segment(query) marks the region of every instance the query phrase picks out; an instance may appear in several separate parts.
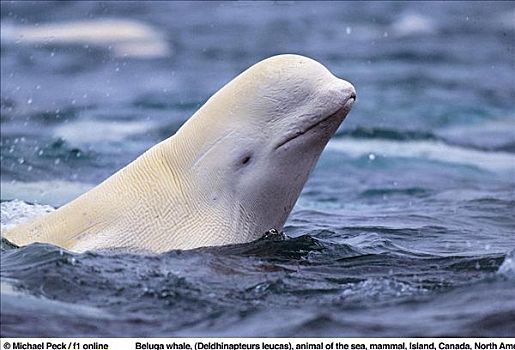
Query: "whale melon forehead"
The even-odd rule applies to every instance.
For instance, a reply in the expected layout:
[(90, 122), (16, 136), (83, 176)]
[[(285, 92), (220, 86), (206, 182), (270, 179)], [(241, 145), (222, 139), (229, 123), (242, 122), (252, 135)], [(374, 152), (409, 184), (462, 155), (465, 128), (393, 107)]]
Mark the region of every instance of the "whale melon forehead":
[(273, 56), (263, 60), (255, 64), (255, 66), (264, 65), (286, 66), (299, 65), (308, 65), (319, 66), (323, 67), (319, 62), (315, 60), (308, 57), (296, 54), (281, 54), (279, 55)]
[[(230, 82), (218, 93), (220, 98), (224, 93), (231, 101), (226, 104), (236, 107), (247, 106), (249, 110), (255, 108), (259, 110), (278, 111), (302, 104), (318, 96), (329, 93), (333, 85), (339, 81), (328, 69), (318, 62), (310, 58), (294, 54), (282, 54), (265, 59), (252, 66)], [(236, 100), (240, 106), (233, 106)]]
[(248, 70), (249, 72), (254, 71), (266, 74), (270, 78), (298, 78), (304, 80), (318, 80), (323, 77), (332, 77), (332, 74), (320, 63), (315, 60), (304, 56), (293, 54), (281, 54), (266, 59), (257, 63)]
[(280, 114), (308, 101), (316, 95), (325, 94), (333, 82), (339, 80), (335, 77), (320, 63), (310, 58), (294, 54), (283, 54), (273, 56), (257, 63), (246, 70), (229, 82), (209, 99), (205, 105), (199, 110), (211, 120), (215, 119), (220, 122), (227, 121), (243, 120), (273, 117), (275, 113)]

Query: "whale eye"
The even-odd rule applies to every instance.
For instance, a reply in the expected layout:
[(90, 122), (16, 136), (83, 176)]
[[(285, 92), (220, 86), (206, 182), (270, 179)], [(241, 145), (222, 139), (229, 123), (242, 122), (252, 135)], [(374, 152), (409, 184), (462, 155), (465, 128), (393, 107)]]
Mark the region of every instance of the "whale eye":
[(245, 165), (249, 163), (251, 159), (251, 157), (252, 156), (248, 155), (244, 157), (241, 162), (242, 165)]
[(241, 169), (246, 167), (250, 164), (252, 163), (254, 154), (253, 153), (252, 151), (246, 151), (242, 153), (241, 152), (238, 158), (236, 158), (235, 163), (236, 168)]

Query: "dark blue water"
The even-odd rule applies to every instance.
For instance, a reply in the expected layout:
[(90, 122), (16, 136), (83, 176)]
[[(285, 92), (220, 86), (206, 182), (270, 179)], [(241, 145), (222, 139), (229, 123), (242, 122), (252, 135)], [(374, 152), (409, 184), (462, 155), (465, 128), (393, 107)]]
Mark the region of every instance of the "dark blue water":
[[(285, 228), (287, 239), (273, 237), (244, 245), (169, 252), (161, 255), (136, 255), (125, 252), (73, 254), (53, 246), (36, 244), (16, 249), (3, 242), (1, 258), (1, 336), (514, 336), (515, 328), (515, 4), (509, 2), (437, 3), (330, 2), (320, 3), (187, 3), (1, 2), (1, 195), (2, 225), (10, 225), (63, 204), (111, 175), (152, 145), (171, 135), (208, 97), (245, 68), (270, 55), (295, 52), (317, 59), (339, 76), (354, 83), (359, 98), (352, 111), (323, 154)], [(105, 30), (101, 37), (91, 32), (102, 25)]]

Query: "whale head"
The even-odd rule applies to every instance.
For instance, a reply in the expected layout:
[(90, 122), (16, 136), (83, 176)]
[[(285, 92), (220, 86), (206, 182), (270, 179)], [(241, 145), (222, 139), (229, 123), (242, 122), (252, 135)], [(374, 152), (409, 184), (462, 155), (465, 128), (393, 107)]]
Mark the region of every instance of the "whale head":
[(356, 98), (355, 88), (348, 82), (336, 77), (326, 68), (315, 60), (300, 55), (277, 55), (260, 62), (246, 70), (211, 97), (206, 103), (183, 127), (191, 146), (192, 139), (198, 142), (191, 155), (191, 170), (195, 185), (200, 196), (197, 200), (206, 206), (206, 220), (216, 219), (214, 223), (205, 223), (207, 228), (221, 226), (226, 233), (212, 233), (206, 229), (204, 243), (198, 245), (210, 245), (247, 242), (257, 239), (270, 229), (282, 229), (324, 147), (349, 112)]

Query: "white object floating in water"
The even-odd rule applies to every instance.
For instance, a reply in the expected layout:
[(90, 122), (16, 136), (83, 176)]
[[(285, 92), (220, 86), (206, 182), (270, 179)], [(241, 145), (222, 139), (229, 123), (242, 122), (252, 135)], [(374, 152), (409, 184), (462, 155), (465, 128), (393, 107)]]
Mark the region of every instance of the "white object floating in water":
[(85, 47), (96, 46), (107, 48), (117, 57), (150, 58), (167, 57), (170, 53), (170, 48), (162, 33), (147, 24), (135, 20), (119, 19), (98, 19), (94, 20), (84, 20), (55, 23), (45, 23), (37, 26), (29, 25), (2, 24), (1, 28), (2, 36), (2, 43), (56, 45), (77, 44)]

